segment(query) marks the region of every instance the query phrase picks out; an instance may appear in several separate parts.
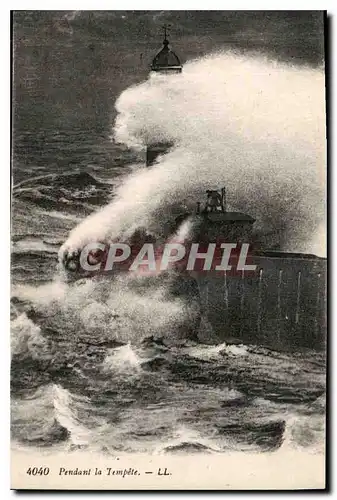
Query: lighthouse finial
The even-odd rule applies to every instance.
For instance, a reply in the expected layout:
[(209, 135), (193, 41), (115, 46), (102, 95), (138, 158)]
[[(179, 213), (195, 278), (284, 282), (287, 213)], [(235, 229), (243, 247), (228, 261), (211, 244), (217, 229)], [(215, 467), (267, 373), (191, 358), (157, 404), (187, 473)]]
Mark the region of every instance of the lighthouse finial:
[(164, 45), (168, 45), (169, 43), (168, 38), (167, 40), (168, 30), (170, 26), (171, 25), (165, 24), (163, 26), (164, 34), (164, 38), (163, 43)]

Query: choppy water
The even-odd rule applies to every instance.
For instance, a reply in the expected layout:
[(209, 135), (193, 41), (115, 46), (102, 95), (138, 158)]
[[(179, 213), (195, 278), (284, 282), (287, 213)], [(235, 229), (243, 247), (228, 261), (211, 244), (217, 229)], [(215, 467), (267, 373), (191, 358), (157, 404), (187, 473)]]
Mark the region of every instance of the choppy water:
[[(285, 446), (322, 453), (324, 444), (325, 398), (325, 359), (322, 353), (307, 352), (294, 354), (277, 352), (252, 345), (227, 345), (211, 346), (190, 341), (170, 342), (160, 340), (160, 332), (164, 327), (166, 337), (175, 338), (175, 322), (169, 319), (179, 317), (182, 305), (179, 301), (171, 303), (168, 312), (166, 298), (155, 288), (151, 296), (130, 293), (127, 303), (119, 299), (120, 289), (115, 282), (81, 282), (65, 285), (57, 271), (57, 251), (71, 229), (90, 212), (110, 199), (113, 182), (118, 182), (119, 175), (127, 170), (130, 159), (125, 152), (113, 145), (107, 150), (108, 137), (90, 136), (90, 132), (68, 131), (49, 136), (52, 146), (45, 146), (48, 156), (38, 165), (18, 151), (14, 166), (17, 180), (13, 195), (12, 314), (12, 441), (14, 446), (54, 450), (78, 448), (108, 453), (224, 453), (230, 450), (253, 451), (275, 451)], [(69, 148), (68, 156), (77, 158), (72, 170), (57, 168), (57, 151), (64, 153)], [(55, 166), (51, 166), (50, 159), (54, 153)], [(155, 312), (148, 310), (150, 300)], [(34, 138), (25, 137), (26, 144)]]

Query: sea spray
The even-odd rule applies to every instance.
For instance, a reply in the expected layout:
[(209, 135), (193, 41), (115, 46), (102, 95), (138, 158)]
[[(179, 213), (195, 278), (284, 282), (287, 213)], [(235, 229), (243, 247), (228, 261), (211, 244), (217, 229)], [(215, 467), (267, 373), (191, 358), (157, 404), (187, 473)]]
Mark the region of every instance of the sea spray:
[(311, 252), (312, 248), (322, 255), (325, 250), (312, 242), (317, 241), (317, 231), (324, 229), (325, 211), (325, 140), (324, 73), (319, 69), (297, 67), (261, 58), (247, 57), (226, 53), (213, 55), (185, 64), (183, 74), (164, 77), (156, 75), (140, 85), (132, 86), (121, 94), (116, 104), (118, 114), (115, 126), (115, 140), (131, 147), (142, 147), (161, 141), (174, 143), (174, 147), (151, 169), (140, 169), (127, 177), (117, 191), (113, 202), (83, 222), (72, 231), (64, 248), (73, 249), (80, 248), (89, 241), (128, 238), (139, 226), (160, 234), (171, 205), (199, 200), (206, 189), (227, 186), (229, 208), (249, 213), (257, 219), (256, 228), (268, 236), (265, 244), (274, 243), (276, 237), (282, 250)]
[(120, 347), (109, 350), (109, 351), (104, 361), (103, 368), (105, 371), (109, 371), (125, 373), (130, 376), (134, 375), (138, 375), (141, 369), (141, 363), (147, 360), (140, 358), (136, 351), (132, 347), (129, 343)]
[(22, 358), (28, 355), (31, 355), (32, 359), (49, 356), (49, 351), (48, 344), (41, 333), (41, 328), (28, 318), (26, 314), (22, 313), (11, 322), (11, 356), (19, 356)]
[[(81, 280), (71, 284), (56, 282), (38, 287), (18, 285), (12, 291), (17, 300), (27, 305), (29, 312), (38, 322), (38, 328), (27, 318), (28, 324), (21, 325), (21, 319), (15, 319), (12, 324), (14, 339), (21, 345), (22, 339), (27, 337), (26, 329), (36, 334), (32, 327), (37, 328), (36, 332), (53, 331), (65, 331), (69, 341), (76, 342), (85, 340), (91, 343), (115, 341), (122, 343), (130, 342), (137, 344), (147, 337), (162, 338), (169, 338), (173, 341), (193, 335), (194, 329), (198, 327), (200, 313), (198, 299), (187, 292), (182, 296), (176, 294), (176, 277), (174, 273), (163, 273), (159, 276), (138, 276), (131, 273), (125, 273), (112, 279)], [(184, 280), (179, 276), (179, 286), (184, 287)]]

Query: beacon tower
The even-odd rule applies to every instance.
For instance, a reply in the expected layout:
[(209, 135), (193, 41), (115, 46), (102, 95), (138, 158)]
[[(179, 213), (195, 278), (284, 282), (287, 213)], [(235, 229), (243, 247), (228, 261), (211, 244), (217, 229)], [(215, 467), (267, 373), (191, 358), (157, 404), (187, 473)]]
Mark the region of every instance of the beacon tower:
[[(167, 27), (164, 25), (164, 35), (163, 46), (154, 58), (150, 67), (150, 71), (162, 75), (167, 75), (178, 74), (182, 72), (182, 66), (179, 58), (174, 51), (170, 48), (167, 36)], [(166, 152), (173, 144), (166, 142), (158, 142), (147, 146), (146, 155), (146, 165), (149, 166), (153, 165), (159, 155)]]

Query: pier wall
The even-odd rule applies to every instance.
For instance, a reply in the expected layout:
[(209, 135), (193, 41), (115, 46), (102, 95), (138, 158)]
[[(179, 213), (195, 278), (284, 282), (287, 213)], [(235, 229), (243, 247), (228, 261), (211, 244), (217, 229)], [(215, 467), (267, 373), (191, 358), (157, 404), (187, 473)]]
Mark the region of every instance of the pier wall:
[(253, 258), (257, 268), (255, 276), (245, 276), (243, 272), (238, 276), (201, 274), (195, 277), (198, 283), (203, 313), (212, 326), (214, 332), (222, 342), (229, 338), (241, 339), (245, 342), (281, 349), (301, 350), (306, 348), (321, 350), (325, 348), (327, 323), (326, 304), (326, 283), (327, 275), (325, 259), (315, 258), (264, 257), (258, 256)]

